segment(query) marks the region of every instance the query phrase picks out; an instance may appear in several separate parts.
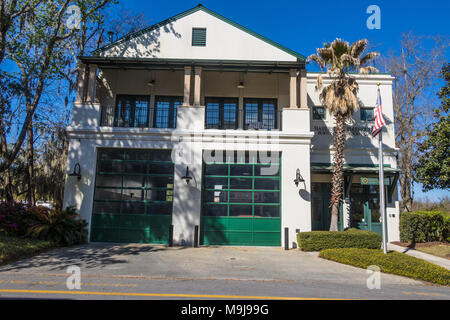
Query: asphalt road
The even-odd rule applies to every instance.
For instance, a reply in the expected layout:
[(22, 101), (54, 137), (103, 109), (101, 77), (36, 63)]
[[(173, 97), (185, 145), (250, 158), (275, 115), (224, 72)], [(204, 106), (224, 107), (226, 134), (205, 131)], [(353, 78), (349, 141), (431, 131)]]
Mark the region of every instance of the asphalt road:
[[(85, 246), (56, 250), (0, 268), (0, 299), (22, 298), (95, 300), (100, 299), (150, 299), (154, 300), (187, 299), (191, 300), (228, 299), (244, 300), (327, 299), (401, 300), (408, 299), (437, 299), (450, 300), (450, 288), (434, 285), (397, 276), (381, 274), (381, 289), (370, 290), (367, 286), (367, 280), (370, 275), (365, 270), (320, 259), (316, 253), (305, 253), (297, 251), (284, 251), (278, 248), (168, 248), (161, 246), (92, 244)], [(81, 273), (81, 289), (68, 290), (67, 280), (70, 275), (66, 269), (71, 266), (79, 266)]]

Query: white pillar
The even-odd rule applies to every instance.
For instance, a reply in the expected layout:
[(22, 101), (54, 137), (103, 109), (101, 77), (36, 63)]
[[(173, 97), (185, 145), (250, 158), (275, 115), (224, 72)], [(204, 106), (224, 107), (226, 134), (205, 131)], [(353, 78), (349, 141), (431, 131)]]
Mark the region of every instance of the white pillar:
[[(183, 159), (179, 161), (175, 161), (174, 190), (174, 197), (172, 217), (172, 223), (174, 227), (173, 239), (175, 246), (192, 246), (194, 243), (196, 225), (200, 230), (201, 214), (202, 166), (202, 152), (201, 145), (196, 143), (188, 143), (179, 149), (182, 155), (177, 154)], [(182, 178), (186, 173), (186, 167), (189, 167), (189, 175), (193, 178), (188, 185)], [(187, 109), (194, 110), (192, 107)]]
[(96, 102), (96, 98), (97, 72), (97, 65), (95, 65), (91, 64), (90, 66), (89, 64), (89, 78), (88, 89), (87, 102), (94, 103)]
[(300, 71), (300, 108), (303, 109), (308, 109), (307, 100), (307, 71), (304, 69)]
[(201, 78), (202, 68), (200, 67), (195, 67), (195, 79), (194, 98), (194, 106), (199, 108), (201, 100)]
[(186, 106), (190, 106), (191, 85), (191, 76), (192, 68), (190, 67), (185, 67), (184, 82), (184, 102), (183, 106), (188, 107)]
[(298, 107), (297, 104), (297, 70), (295, 69), (291, 69), (290, 72), (290, 107), (291, 109), (295, 109)]
[(81, 103), (85, 102), (85, 91), (86, 85), (85, 87), (86, 81), (86, 65), (84, 64), (79, 64), (78, 70), (77, 89), (77, 98), (76, 103)]

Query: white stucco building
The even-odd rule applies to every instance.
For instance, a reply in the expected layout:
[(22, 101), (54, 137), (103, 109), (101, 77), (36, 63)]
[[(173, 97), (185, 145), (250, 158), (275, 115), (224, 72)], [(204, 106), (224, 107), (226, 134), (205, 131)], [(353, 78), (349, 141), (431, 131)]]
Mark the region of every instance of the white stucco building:
[[(333, 148), (332, 143), (333, 117), (321, 106), (315, 86), (317, 74), (306, 72), (305, 57), (243, 27), (202, 6), (199, 6), (110, 44), (87, 57), (81, 57), (83, 69), (78, 86), (78, 99), (74, 106), (72, 124), (67, 129), (70, 140), (68, 171), (82, 174), (80, 178), (68, 174), (65, 191), (65, 206), (76, 206), (83, 218), (88, 221), (91, 242), (114, 242), (167, 243), (173, 239), (174, 245), (192, 245), (197, 240), (202, 245), (284, 246), (286, 229), (290, 247), (296, 247), (296, 231), (328, 230), (330, 221), (329, 204)], [(396, 156), (392, 99), (392, 77), (388, 75), (355, 75), (360, 86), (361, 109), (348, 124), (344, 199), (340, 219), (340, 228), (354, 227), (381, 232), (377, 187), (378, 177), (378, 140), (371, 137), (372, 121), (377, 95), (377, 83), (381, 83), (384, 111), (388, 125), (384, 130), (385, 157), (387, 184), (387, 221), (389, 242), (399, 240), (399, 206), (396, 187), (398, 176)]]

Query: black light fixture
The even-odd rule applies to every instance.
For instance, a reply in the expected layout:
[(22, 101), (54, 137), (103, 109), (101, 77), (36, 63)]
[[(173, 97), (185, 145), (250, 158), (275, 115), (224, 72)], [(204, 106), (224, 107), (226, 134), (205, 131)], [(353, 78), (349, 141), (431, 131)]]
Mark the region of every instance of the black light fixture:
[(81, 167), (79, 163), (77, 163), (74, 168), (74, 169), (73, 173), (69, 174), (70, 177), (77, 177), (79, 181), (80, 181), (82, 177), (81, 172)]
[(300, 183), (304, 183), (305, 181), (303, 177), (301, 176), (300, 169), (297, 169), (296, 176), (296, 180), (295, 178), (294, 182), (296, 185), (298, 187)]
[(241, 81), (237, 86), (237, 88), (241, 89), (245, 89), (245, 85), (244, 82)]
[(189, 167), (186, 168), (186, 172), (185, 176), (182, 177), (182, 179), (186, 181), (186, 182), (188, 186), (193, 179), (189, 174)]
[(112, 31), (108, 31), (107, 35), (108, 33), (109, 42), (112, 43), (113, 41), (114, 32)]
[(156, 81), (154, 80), (149, 81), (147, 84), (149, 87), (154, 87), (156, 83)]

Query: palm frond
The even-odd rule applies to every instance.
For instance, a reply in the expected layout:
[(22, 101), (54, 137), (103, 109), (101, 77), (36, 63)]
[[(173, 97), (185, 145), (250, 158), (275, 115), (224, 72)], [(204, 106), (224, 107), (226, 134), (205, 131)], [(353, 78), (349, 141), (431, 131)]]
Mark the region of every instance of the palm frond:
[(357, 41), (351, 46), (351, 48), (350, 53), (352, 57), (358, 59), (363, 53), (366, 49), (367, 48), (368, 40), (366, 39), (362, 39)]
[(319, 56), (315, 54), (312, 54), (307, 58), (308, 62), (313, 61), (317, 63), (321, 69), (322, 70), (324, 70), (325, 66), (325, 61)]
[(340, 63), (344, 66), (350, 67), (354, 66), (358, 66), (359, 64), (359, 60), (353, 57), (349, 54), (343, 54), (340, 58)]
[(333, 60), (333, 50), (330, 48), (318, 48), (317, 51), (317, 55), (321, 57), (324, 61), (329, 63), (329, 62)]
[(371, 66), (365, 66), (367, 67), (360, 68), (359, 71), (360, 74), (370, 74), (377, 73), (380, 71), (376, 68)]
[(338, 58), (342, 55), (349, 52), (349, 43), (341, 39), (338, 38), (332, 42), (331, 45), (332, 50), (333, 48), (334, 55)]
[(360, 61), (360, 65), (363, 66), (367, 65), (370, 62), (374, 60), (381, 55), (380, 54), (379, 52), (369, 52), (371, 53), (367, 53)]

